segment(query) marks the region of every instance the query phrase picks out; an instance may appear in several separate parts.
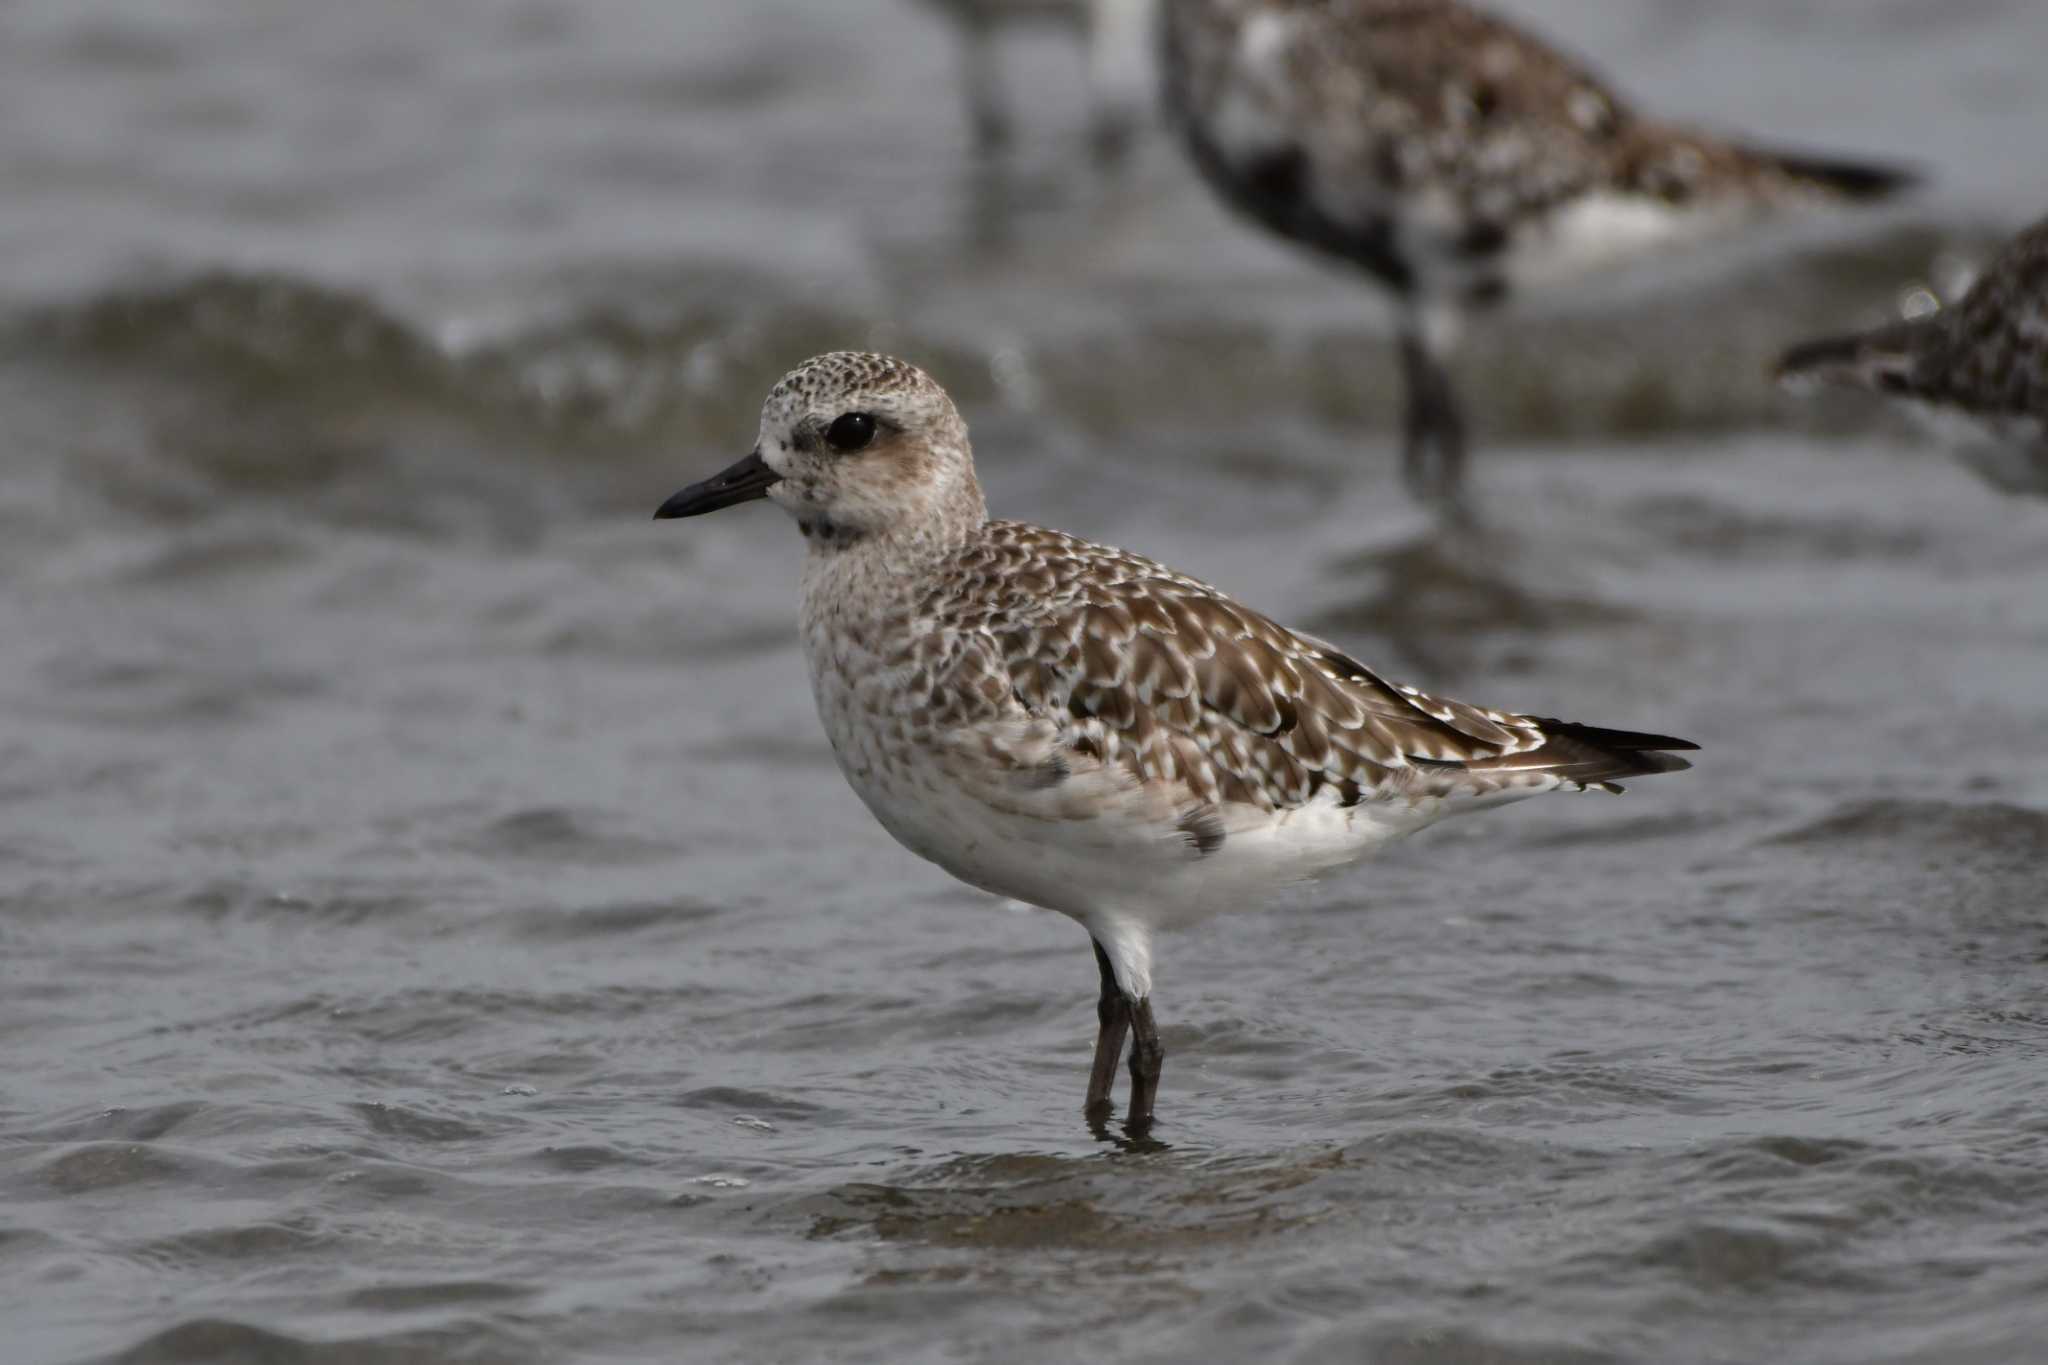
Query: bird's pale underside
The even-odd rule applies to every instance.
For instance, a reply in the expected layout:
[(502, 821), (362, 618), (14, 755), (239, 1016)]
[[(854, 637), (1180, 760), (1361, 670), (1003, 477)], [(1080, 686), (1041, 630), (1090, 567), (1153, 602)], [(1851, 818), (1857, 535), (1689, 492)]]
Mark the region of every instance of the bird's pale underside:
[(719, 476), (679, 493), (660, 514), (683, 517), (763, 495), (793, 513), (809, 542), (801, 619), (816, 705), (844, 775), (883, 826), (907, 847), (977, 887), (1071, 915), (1094, 937), (1103, 984), (1097, 1072), (1087, 1103), (1098, 1118), (1108, 1105), (1102, 1050), (1134, 1032), (1132, 1121), (1149, 1123), (1159, 1052), (1149, 1009), (1154, 931), (1228, 909), (1260, 906), (1280, 887), (1331, 872), (1446, 815), (1556, 789), (1616, 791), (1619, 779), (1686, 768), (1683, 740), (1574, 725), (1456, 702), (1390, 683), (1333, 645), (1288, 629), (1215, 589), (1139, 556), (1029, 524), (987, 519), (963, 423), (938, 384), (900, 360), (843, 353), (814, 358), (770, 393), (755, 454)]
[(2048, 219), (2026, 229), (1995, 255), (1960, 302), (1927, 315), (1856, 334), (1812, 341), (1791, 349), (1779, 363), (1779, 377), (1793, 387), (1835, 386), (1878, 393), (1906, 403), (1991, 483), (2007, 491), (2048, 497)]
[(1446, 367), (1464, 318), (1518, 293), (1703, 240), (1800, 204), (1882, 197), (1909, 179), (1886, 167), (1772, 151), (1644, 116), (1589, 70), (1506, 21), (1451, 0), (1174, 0), (1167, 6), (1162, 59), (1168, 106), (1198, 166), (1228, 204), (1286, 239), (1365, 270), (1393, 294), (1402, 315), (1402, 354), (1408, 389), (1405, 468), (1413, 491), (1432, 502), (1456, 504), (1461, 485), (1465, 429)]

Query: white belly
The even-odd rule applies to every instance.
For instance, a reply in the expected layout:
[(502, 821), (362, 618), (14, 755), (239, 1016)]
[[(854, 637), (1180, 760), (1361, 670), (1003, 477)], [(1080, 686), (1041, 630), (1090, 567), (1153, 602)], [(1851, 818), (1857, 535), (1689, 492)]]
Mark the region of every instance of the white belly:
[(1749, 215), (1739, 202), (1713, 203), (1676, 208), (1646, 197), (1600, 191), (1572, 200), (1542, 219), (1524, 225), (1515, 234), (1500, 268), (1511, 287), (1518, 291), (1553, 287), (1587, 275), (1626, 267), (1670, 249), (1702, 243), (1740, 227)]
[(1155, 927), (1185, 924), (1231, 908), (1257, 908), (1286, 886), (1319, 877), (1367, 856), (1376, 846), (1430, 824), (1444, 812), (1440, 801), (1341, 807), (1335, 793), (1295, 810), (1274, 813), (1247, 807), (1226, 811), (1223, 845), (1205, 854), (1176, 822), (1173, 797), (1102, 783), (1099, 801), (1085, 788), (1035, 802), (1003, 786), (1012, 775), (963, 769), (963, 757), (979, 747), (917, 734), (890, 706), (901, 690), (880, 668), (848, 671), (814, 659), (813, 682), (821, 720), (844, 777), (886, 830), (904, 846), (972, 886), (1089, 921), (1107, 915), (1135, 918)]

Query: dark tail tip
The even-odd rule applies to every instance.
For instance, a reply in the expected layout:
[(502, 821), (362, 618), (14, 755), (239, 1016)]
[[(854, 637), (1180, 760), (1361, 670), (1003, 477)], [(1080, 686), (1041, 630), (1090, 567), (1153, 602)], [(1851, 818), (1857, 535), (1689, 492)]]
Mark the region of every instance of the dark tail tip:
[(1627, 777), (1687, 770), (1693, 765), (1677, 753), (1698, 751), (1700, 745), (1677, 737), (1602, 728), (1544, 718), (1535, 718), (1547, 740), (1543, 753), (1555, 748), (1565, 760), (1557, 769), (1581, 781), (1592, 783)]
[(1852, 201), (1873, 202), (1889, 198), (1922, 184), (1925, 178), (1919, 171), (1901, 165), (1863, 161), (1830, 156), (1752, 147), (1752, 153), (1794, 179)]

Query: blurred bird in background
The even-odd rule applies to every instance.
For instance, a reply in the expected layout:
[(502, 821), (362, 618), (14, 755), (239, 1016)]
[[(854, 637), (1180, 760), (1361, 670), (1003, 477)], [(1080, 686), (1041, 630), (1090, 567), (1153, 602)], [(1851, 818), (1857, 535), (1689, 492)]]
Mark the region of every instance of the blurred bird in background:
[(2042, 220), (2012, 239), (1992, 260), (1958, 303), (1862, 333), (1818, 339), (1794, 347), (1778, 362), (1778, 379), (1794, 391), (1833, 387), (1879, 394), (1898, 402), (1924, 421), (1969, 466), (2002, 491), (2048, 497), (2048, 220)]
[(1449, 368), (1466, 321), (1529, 291), (1722, 235), (1798, 208), (1883, 200), (1913, 179), (1892, 166), (1782, 151), (1659, 121), (1635, 110), (1593, 73), (1513, 24), (1451, 0), (1166, 0), (1162, 62), (1168, 108), (1202, 174), (1232, 208), (1291, 242), (1364, 271), (1394, 296), (1406, 393), (1403, 474), (1416, 498), (1465, 520), (1466, 423)]

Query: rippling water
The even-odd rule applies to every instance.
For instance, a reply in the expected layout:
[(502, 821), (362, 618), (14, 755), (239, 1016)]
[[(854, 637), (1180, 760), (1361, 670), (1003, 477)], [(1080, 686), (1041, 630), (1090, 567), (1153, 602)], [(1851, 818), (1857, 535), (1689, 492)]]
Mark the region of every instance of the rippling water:
[[(1758, 379), (1783, 340), (1875, 316), (2039, 209), (2042, 11), (2030, 3), (1515, 5), (1668, 106), (1815, 145), (1896, 153), (1937, 171), (1939, 189), (1891, 215), (1792, 232), (1653, 291), (1625, 284), (1525, 314), (1474, 344), (1483, 492), (1510, 533), (1470, 555), (1428, 547), (1391, 478), (1390, 369), (1375, 303), (1228, 223), (1159, 142), (1113, 173), (1089, 168), (1074, 54), (1049, 37), (1011, 48), (1025, 125), (1007, 163), (975, 163), (958, 120), (951, 45), (916, 6), (831, 0), (21, 3), (0, 10), (0, 874), (0, 1314), (10, 1362), (1125, 1359), (1130, 1360), (2011, 1362), (2048, 1340), (2047, 512), (2003, 498), (1857, 406), (1790, 408)], [(1438, 829), (1288, 909), (1236, 917), (1163, 943), (1158, 1002), (1169, 1055), (1156, 1145), (1091, 1137), (1077, 1116), (1093, 1028), (1094, 969), (1075, 926), (969, 892), (889, 843), (833, 771), (793, 646), (798, 542), (765, 510), (676, 527), (646, 520), (658, 500), (745, 450), (765, 384), (807, 353), (882, 344), (929, 364), (967, 406), (997, 507), (1153, 552), (1422, 682), (1480, 700), (1698, 738), (1700, 768), (1612, 800), (1549, 800)]]

